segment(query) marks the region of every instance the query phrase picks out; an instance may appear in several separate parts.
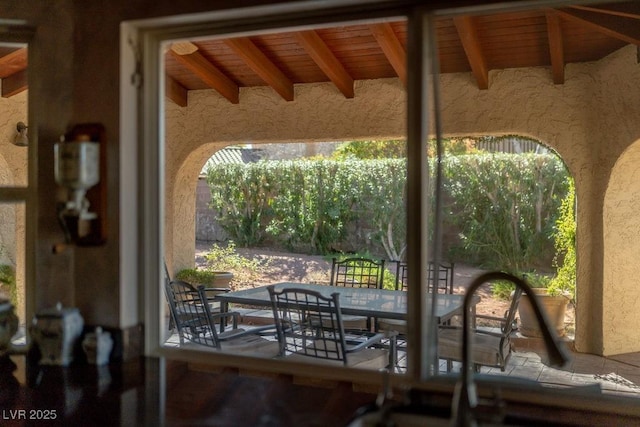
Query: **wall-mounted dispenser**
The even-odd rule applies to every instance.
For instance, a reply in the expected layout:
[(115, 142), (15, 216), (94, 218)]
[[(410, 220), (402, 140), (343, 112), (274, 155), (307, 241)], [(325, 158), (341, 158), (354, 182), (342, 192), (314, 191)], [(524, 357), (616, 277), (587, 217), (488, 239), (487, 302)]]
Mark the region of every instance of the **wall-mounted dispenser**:
[[(75, 243), (81, 245), (93, 245), (103, 243), (104, 197), (99, 196), (104, 193), (101, 183), (101, 154), (104, 143), (104, 130), (102, 126), (97, 124), (77, 125), (59, 142), (54, 145), (55, 179), (57, 184), (67, 188), (68, 194), (65, 202), (58, 204), (58, 218), (65, 234), (66, 243)], [(89, 191), (93, 191), (93, 198)]]

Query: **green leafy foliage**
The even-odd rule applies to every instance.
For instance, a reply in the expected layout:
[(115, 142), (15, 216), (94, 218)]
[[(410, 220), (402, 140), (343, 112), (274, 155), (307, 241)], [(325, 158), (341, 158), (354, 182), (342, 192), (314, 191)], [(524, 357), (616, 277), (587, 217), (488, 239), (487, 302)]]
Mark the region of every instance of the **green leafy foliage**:
[(565, 294), (569, 296), (571, 301), (575, 302), (576, 270), (576, 251), (575, 246), (576, 232), (575, 209), (575, 185), (573, 179), (567, 178), (569, 190), (560, 207), (560, 215), (556, 223), (556, 228), (554, 234), (554, 245), (556, 250), (556, 254), (553, 261), (554, 266), (557, 268), (556, 275), (549, 284), (548, 289), (549, 293), (553, 295)]
[(376, 140), (374, 141), (352, 141), (340, 144), (334, 152), (331, 158), (336, 160), (359, 159), (406, 158), (406, 141), (402, 140)]
[(14, 268), (10, 265), (4, 264), (0, 264), (0, 284), (8, 287), (10, 298), (13, 305), (17, 304), (17, 292), (16, 277)]
[(271, 191), (273, 174), (264, 173), (263, 168), (253, 167), (247, 167), (241, 164), (222, 164), (213, 166), (208, 169), (207, 179), (211, 192), (212, 197), (211, 204), (217, 211), (219, 215), (218, 219), (223, 228), (242, 246), (250, 246), (257, 245), (264, 239), (265, 220), (270, 210)]
[(269, 266), (268, 262), (243, 256), (237, 252), (236, 246), (233, 241), (229, 241), (227, 245), (223, 245), (213, 244), (211, 248), (205, 255), (207, 266), (206, 270), (213, 272), (218, 271), (227, 271), (233, 273), (232, 287), (244, 287), (252, 284), (264, 274), (268, 270)]
[[(534, 271), (529, 273), (517, 274), (517, 276), (522, 276), (532, 288), (547, 288), (552, 278), (549, 274), (540, 274)], [(515, 285), (509, 281), (496, 281), (491, 284), (492, 295), (500, 299), (507, 300), (511, 298), (511, 294), (515, 289)]]
[(273, 215), (266, 228), (267, 232), (290, 249), (300, 248), (325, 254), (331, 247), (345, 237), (347, 224), (353, 219), (353, 210), (357, 194), (352, 191), (350, 171), (339, 162), (324, 160), (316, 161), (297, 161), (273, 162), (269, 170), (272, 177), (278, 183), (270, 203)]
[(184, 281), (194, 285), (200, 285), (209, 286), (213, 284), (216, 276), (215, 272), (207, 269), (195, 269), (192, 268), (180, 270), (176, 275), (176, 279)]
[(567, 172), (561, 161), (554, 155), (520, 154), (480, 154), (451, 157), (447, 158), (448, 165), (444, 168), (446, 191), (451, 200), (446, 217), (459, 229), (462, 245), (458, 250), (458, 257), (463, 253), (466, 261), (489, 268), (515, 273), (529, 270), (547, 262), (542, 256), (553, 253), (551, 236), (557, 215), (559, 205), (567, 190), (566, 181)]
[(212, 197), (212, 206), (219, 214), (217, 219), (230, 236), (242, 246), (255, 246), (267, 235), (286, 248), (306, 252), (327, 253), (345, 239), (348, 227), (359, 221), (363, 223), (373, 244), (372, 252), (380, 248), (389, 250), (390, 257), (394, 257), (403, 252), (405, 227), (404, 190), (406, 176), (406, 161), (402, 159), (350, 160), (343, 161), (317, 160), (261, 162), (230, 168), (225, 165), (214, 165), (208, 171), (208, 181)]
[[(403, 259), (406, 243), (406, 159), (337, 160), (316, 160), (261, 162), (245, 165), (214, 165), (207, 171), (213, 206), (219, 213), (218, 220), (233, 240), (244, 246), (256, 246), (267, 237), (274, 246), (301, 252), (330, 253), (356, 231), (368, 244), (356, 250), (384, 255), (387, 260)], [(521, 154), (475, 154), (456, 156), (445, 156), (443, 160), (444, 225), (459, 232), (461, 244), (454, 248), (449, 257), (473, 264), (515, 273), (544, 267), (550, 269), (554, 251), (552, 237), (560, 204), (567, 191), (567, 172), (562, 162), (555, 155)]]
[[(360, 258), (373, 259), (379, 261), (376, 257), (371, 255), (372, 254), (366, 251), (353, 254), (355, 253), (348, 254), (338, 253), (330, 254), (324, 258), (328, 261), (332, 261), (335, 257), (338, 261), (342, 261), (348, 258)], [(384, 268), (383, 281), (383, 289), (391, 290), (395, 290), (395, 279), (396, 281), (395, 270), (392, 273), (389, 268), (390, 267), (389, 263), (386, 263)], [(355, 275), (359, 275), (363, 273), (360, 268), (355, 267), (352, 271)]]

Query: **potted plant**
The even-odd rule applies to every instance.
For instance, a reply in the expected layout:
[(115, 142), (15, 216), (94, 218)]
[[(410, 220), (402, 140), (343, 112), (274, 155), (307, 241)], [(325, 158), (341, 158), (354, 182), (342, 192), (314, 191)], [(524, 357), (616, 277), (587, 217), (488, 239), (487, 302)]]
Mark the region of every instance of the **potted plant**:
[(226, 271), (214, 271), (206, 269), (190, 268), (181, 270), (177, 273), (176, 278), (189, 283), (196, 287), (200, 285), (209, 288), (229, 288), (231, 280), (233, 279), (233, 273)]
[[(560, 214), (556, 224), (556, 230), (554, 234), (554, 244), (556, 251), (553, 263), (557, 270), (554, 277), (542, 279), (540, 275), (532, 275), (526, 279), (534, 287), (534, 291), (545, 309), (550, 321), (556, 326), (556, 331), (560, 337), (565, 334), (564, 325), (564, 318), (567, 306), (570, 301), (575, 303), (576, 267), (576, 259), (575, 242), (576, 228), (574, 211), (575, 193), (573, 181), (570, 179), (568, 192), (560, 207)], [(538, 337), (542, 335), (534, 317), (528, 297), (523, 295), (520, 302), (519, 310), (521, 325), (520, 331), (523, 335)]]
[[(564, 321), (567, 305), (570, 299), (567, 294), (558, 290), (553, 284), (557, 276), (552, 277), (534, 273), (532, 274), (525, 274), (524, 278), (531, 287), (536, 297), (546, 313), (552, 326), (554, 326), (558, 336), (564, 336), (565, 332)], [(523, 294), (520, 300), (518, 309), (520, 320), (520, 325), (519, 330), (522, 335), (529, 337), (542, 337), (542, 333), (534, 312), (528, 295)]]

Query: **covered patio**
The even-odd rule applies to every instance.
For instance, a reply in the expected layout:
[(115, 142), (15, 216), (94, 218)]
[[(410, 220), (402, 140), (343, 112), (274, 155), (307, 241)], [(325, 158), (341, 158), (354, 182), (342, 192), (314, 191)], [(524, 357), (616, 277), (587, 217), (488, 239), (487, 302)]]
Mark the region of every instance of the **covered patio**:
[[(636, 143), (640, 136), (638, 84), (640, 80), (637, 52), (640, 39), (635, 32), (640, 15), (635, 2), (599, 6), (536, 10), (488, 15), (441, 16), (436, 22), (440, 62), (440, 110), (444, 136), (524, 134), (556, 150), (575, 179), (577, 195), (577, 299), (575, 349), (604, 356), (640, 351), (640, 316), (633, 303), (640, 295), (637, 290), (639, 239), (634, 238), (640, 202), (635, 170), (640, 149)], [(168, 99), (165, 105), (167, 141), (165, 242), (168, 262), (173, 271), (193, 265), (195, 192), (199, 170), (212, 153), (226, 145), (239, 143), (302, 142), (404, 138), (407, 111), (404, 77), (405, 23), (372, 21), (301, 31), (286, 28), (277, 33), (207, 40), (181, 41), (166, 53)], [(236, 82), (230, 97), (221, 74)]]

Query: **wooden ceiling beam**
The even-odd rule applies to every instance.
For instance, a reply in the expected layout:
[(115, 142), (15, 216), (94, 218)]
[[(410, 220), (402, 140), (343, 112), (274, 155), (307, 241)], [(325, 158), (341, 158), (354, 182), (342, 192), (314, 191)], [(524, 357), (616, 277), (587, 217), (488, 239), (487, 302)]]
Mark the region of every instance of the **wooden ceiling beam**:
[(185, 108), (188, 104), (188, 90), (179, 83), (174, 79), (169, 76), (165, 76), (165, 90), (166, 96), (178, 105)]
[(27, 48), (20, 48), (0, 58), (0, 78), (4, 78), (23, 70), (27, 68), (28, 57)]
[(354, 80), (319, 35), (313, 30), (295, 33), (298, 42), (307, 52), (318, 66), (343, 94), (347, 98), (354, 98)]
[(404, 85), (406, 86), (407, 75), (406, 66), (406, 53), (402, 45), (395, 34), (390, 23), (381, 23), (369, 25), (370, 30), (391, 65), (394, 69), (397, 75)]
[(2, 97), (8, 98), (24, 91), (28, 88), (27, 70), (25, 69), (15, 73), (2, 79)]
[(629, 1), (631, 2), (611, 3), (605, 5), (597, 6), (571, 5), (569, 8), (589, 11), (634, 19), (640, 19), (640, 3), (636, 1)]
[(554, 84), (563, 84), (565, 79), (564, 70), (565, 63), (564, 60), (564, 54), (562, 30), (560, 24), (560, 17), (555, 13), (551, 11), (546, 12), (546, 17), (550, 56), (552, 75)]
[(475, 23), (471, 16), (458, 16), (453, 18), (454, 23), (466, 54), (469, 63), (478, 85), (479, 89), (488, 89), (489, 83), (488, 74), (488, 70), (479, 40)]
[(587, 10), (572, 8), (564, 8), (562, 9), (555, 9), (563, 18), (575, 21), (585, 25), (608, 36), (613, 37), (631, 44), (640, 45), (640, 24), (637, 19)]
[(219, 70), (197, 50), (184, 49), (184, 44), (180, 44), (170, 50), (170, 53), (180, 62), (188, 68), (209, 86), (217, 91), (224, 97), (234, 104), (239, 104), (239, 87), (232, 80)]
[(284, 74), (248, 37), (228, 39), (224, 41), (236, 54), (242, 58), (247, 65), (278, 93), (281, 97), (287, 101), (293, 101), (294, 97), (294, 90), (292, 81), (284, 75)]

